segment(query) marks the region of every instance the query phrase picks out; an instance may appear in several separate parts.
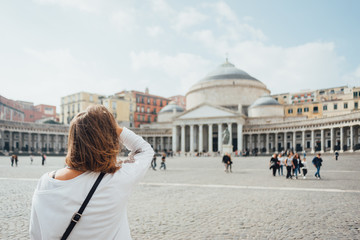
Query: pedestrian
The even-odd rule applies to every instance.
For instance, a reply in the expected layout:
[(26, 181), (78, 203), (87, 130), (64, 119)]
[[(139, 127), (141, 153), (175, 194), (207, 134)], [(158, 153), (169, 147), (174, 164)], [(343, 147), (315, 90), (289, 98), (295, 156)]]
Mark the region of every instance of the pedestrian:
[(228, 152), (227, 156), (228, 156), (227, 168), (230, 173), (232, 173), (232, 166), (233, 162), (232, 161), (231, 156)]
[(30, 157), (31, 165), (33, 162), (33, 156), (31, 154)]
[(156, 154), (154, 154), (154, 155), (151, 162), (151, 166), (154, 171), (156, 171), (156, 165), (157, 167), (156, 160)]
[(298, 174), (300, 171), (300, 161), (301, 161), (300, 157), (298, 153), (296, 153), (295, 155), (294, 153), (293, 164), (294, 165), (293, 172), (293, 176), (297, 177), (295, 178), (298, 179)]
[(166, 165), (165, 160), (166, 162), (166, 157), (165, 152), (162, 156), (162, 157), (161, 161), (162, 160), (160, 169), (160, 171), (163, 167), (165, 171), (166, 169)]
[(280, 153), (278, 156), (279, 164), (278, 173), (279, 177), (280, 175), (283, 176), (283, 170), (285, 159), (285, 157)]
[[(68, 139), (68, 151), (65, 161), (67, 167), (44, 174), (39, 181), (33, 196), (30, 221), (30, 239), (66, 239), (66, 235), (71, 231), (69, 238), (74, 239), (131, 239), (130, 230), (127, 217), (127, 205), (130, 194), (135, 186), (141, 179), (149, 168), (154, 152), (150, 145), (144, 139), (125, 127), (118, 126), (111, 112), (105, 107), (101, 105), (93, 105), (74, 117), (70, 123)], [(126, 160), (118, 161), (117, 157), (120, 151), (120, 144), (131, 151)], [(93, 195), (84, 211), (76, 212), (93, 186)], [(143, 199), (144, 203), (149, 200)]]
[(337, 151), (335, 151), (335, 159), (338, 160), (339, 154), (339, 152)]
[(11, 166), (13, 167), (15, 160), (15, 155), (11, 155), (10, 159), (11, 161)]
[(277, 157), (277, 153), (276, 155), (275, 152), (270, 160), (269, 165), (269, 169), (272, 169), (272, 172), (274, 177), (276, 176), (276, 172), (277, 170), (279, 165), (279, 161)]
[(15, 164), (17, 168), (18, 166), (18, 157), (19, 156), (15, 155)]
[(293, 161), (293, 157), (294, 157), (292, 152), (290, 152), (285, 160), (286, 170), (287, 168), (287, 174), (286, 176), (287, 180), (288, 178), (292, 179), (292, 177), (291, 172), (294, 167)]
[(42, 154), (42, 166), (44, 166), (46, 158), (46, 156), (43, 152)]
[(302, 165), (303, 177), (303, 179), (306, 179), (307, 171), (307, 165), (306, 158), (303, 158), (301, 161)]
[(303, 158), (306, 158), (306, 151), (304, 149), (303, 154)]
[(315, 174), (315, 176), (317, 179), (321, 179), (320, 173), (320, 169), (322, 165), (322, 161), (323, 161), (321, 157), (321, 155), (319, 152), (315, 158), (314, 156), (314, 159), (312, 161), (313, 165), (315, 166), (317, 170)]
[(222, 161), (224, 165), (225, 169), (224, 170), (227, 174), (228, 172), (228, 164), (231, 160), (228, 153), (225, 153), (222, 159)]

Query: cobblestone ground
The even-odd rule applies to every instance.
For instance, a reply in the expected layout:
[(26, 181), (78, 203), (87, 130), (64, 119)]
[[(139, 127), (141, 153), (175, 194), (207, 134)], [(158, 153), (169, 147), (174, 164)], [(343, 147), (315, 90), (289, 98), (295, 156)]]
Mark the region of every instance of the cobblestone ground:
[[(225, 174), (219, 158), (168, 158), (166, 171), (149, 171), (143, 181), (138, 185), (129, 201), (128, 214), (133, 239), (276, 239), (360, 239), (360, 154), (341, 154), (339, 161), (335, 161), (332, 155), (323, 155), (324, 163), (321, 171), (322, 181), (314, 178), (315, 168), (310, 165), (308, 179), (288, 180), (280, 176), (273, 177), (268, 168), (269, 157), (234, 158), (233, 174)], [(39, 156), (31, 166), (29, 157), (20, 157), (18, 168), (10, 166), (8, 157), (0, 157), (0, 239), (28, 239), (28, 227), (32, 194), (38, 178), (44, 173), (63, 166), (63, 158), (49, 157), (45, 166), (41, 166)]]

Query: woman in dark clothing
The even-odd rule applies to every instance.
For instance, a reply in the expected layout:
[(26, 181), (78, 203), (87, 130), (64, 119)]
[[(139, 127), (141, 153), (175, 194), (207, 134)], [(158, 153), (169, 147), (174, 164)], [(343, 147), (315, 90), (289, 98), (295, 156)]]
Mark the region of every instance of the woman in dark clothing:
[(278, 169), (279, 165), (279, 161), (277, 157), (277, 154), (273, 154), (272, 158), (270, 160), (270, 168), (268, 169), (272, 169), (273, 173), (273, 176), (276, 176), (276, 170)]

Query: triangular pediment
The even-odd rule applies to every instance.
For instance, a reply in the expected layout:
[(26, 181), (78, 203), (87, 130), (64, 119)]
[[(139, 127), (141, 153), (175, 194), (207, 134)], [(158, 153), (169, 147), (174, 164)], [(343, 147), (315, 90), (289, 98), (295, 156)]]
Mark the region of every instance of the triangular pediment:
[(205, 104), (194, 108), (187, 111), (176, 118), (179, 119), (189, 119), (208, 118), (213, 118), (230, 117), (234, 117), (238, 115), (229, 110)]

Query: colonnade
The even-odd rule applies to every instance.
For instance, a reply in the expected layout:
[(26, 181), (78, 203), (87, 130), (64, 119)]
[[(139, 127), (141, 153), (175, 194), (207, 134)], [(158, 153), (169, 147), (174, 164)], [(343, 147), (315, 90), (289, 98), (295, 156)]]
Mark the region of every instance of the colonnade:
[(172, 141), (171, 136), (143, 136), (144, 140), (145, 140), (152, 146), (155, 151), (167, 151), (172, 150)]
[(6, 121), (0, 120), (0, 151), (4, 153), (5, 152), (32, 153), (39, 153), (43, 152), (49, 154), (64, 154), (67, 150), (68, 126), (58, 125), (42, 124), (30, 123), (16, 122)]
[(243, 149), (250, 152), (266, 153), (267, 154), (274, 152), (278, 152), (290, 149), (294, 151), (305, 151), (313, 153), (317, 152), (321, 153), (339, 151), (341, 152), (346, 151), (352, 152), (360, 149), (360, 124), (351, 124), (346, 126), (326, 126), (318, 128), (308, 129), (297, 129), (289, 130), (283, 129), (259, 132), (260, 131), (250, 131), (244, 132), (244, 142)]
[(230, 135), (230, 143), (233, 147), (233, 151), (242, 150), (242, 124), (235, 122), (226, 123), (190, 124), (174, 125), (172, 129), (172, 145), (174, 146), (173, 150), (176, 152), (187, 153), (205, 153), (222, 152), (222, 145), (223, 131), (228, 128)]
[(38, 133), (28, 132), (6, 131), (0, 131), (1, 136), (0, 143), (0, 150), (5, 151), (12, 152), (16, 151), (20, 153), (36, 153), (40, 152), (53, 153), (57, 154), (61, 152), (65, 152), (67, 147), (67, 135), (63, 134)]

